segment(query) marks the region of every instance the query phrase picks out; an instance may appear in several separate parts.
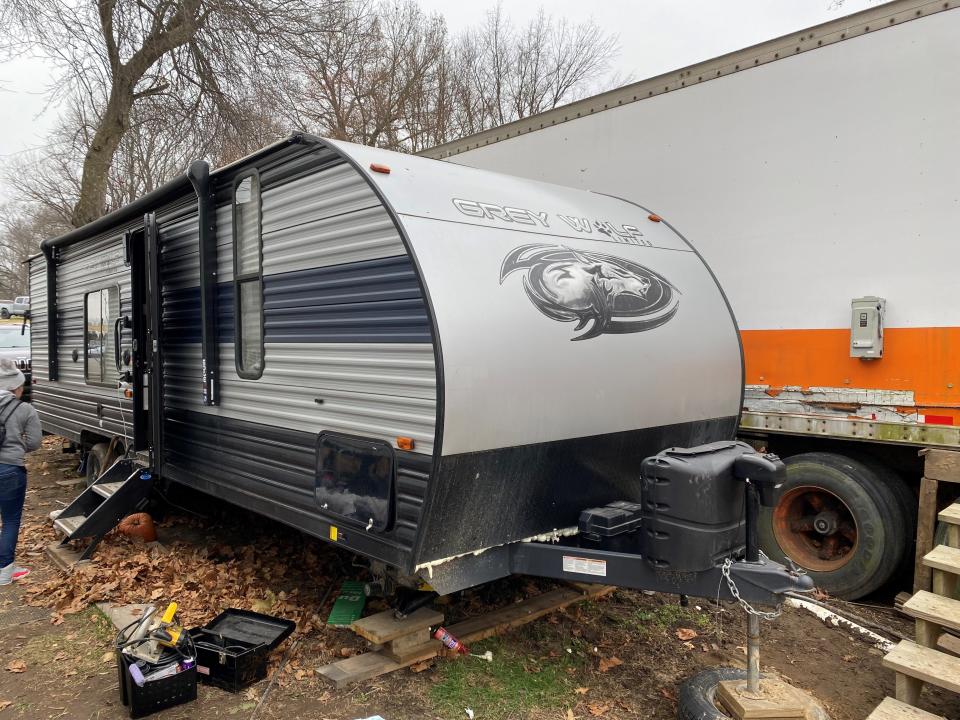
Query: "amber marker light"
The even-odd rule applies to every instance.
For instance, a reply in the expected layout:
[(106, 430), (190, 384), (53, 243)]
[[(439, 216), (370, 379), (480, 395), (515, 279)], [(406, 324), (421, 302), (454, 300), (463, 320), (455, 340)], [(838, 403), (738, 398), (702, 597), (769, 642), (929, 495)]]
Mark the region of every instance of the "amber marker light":
[(661, 222), (662, 218), (658, 215), (654, 214), (650, 214), (647, 219), (653, 222)]
[(414, 449), (415, 445), (414, 439), (407, 437), (396, 437), (396, 444), (399, 449), (409, 451)]
[(381, 164), (376, 163), (372, 163), (369, 167), (374, 172), (385, 174), (390, 174), (391, 170), (389, 166)]

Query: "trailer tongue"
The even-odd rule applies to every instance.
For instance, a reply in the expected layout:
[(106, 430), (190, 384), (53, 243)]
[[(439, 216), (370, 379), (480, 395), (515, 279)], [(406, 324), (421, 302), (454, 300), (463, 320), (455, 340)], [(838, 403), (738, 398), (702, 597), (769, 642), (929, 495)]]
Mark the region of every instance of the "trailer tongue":
[(425, 567), (431, 586), (441, 594), (461, 586), (463, 573), (475, 574), (479, 565), (490, 578), (516, 573), (575, 581), (602, 582), (628, 588), (762, 604), (779, 604), (784, 593), (810, 591), (814, 586), (809, 576), (760, 556), (757, 541), (758, 506), (770, 506), (775, 500), (775, 489), (784, 481), (785, 465), (774, 455), (761, 455), (744, 442), (722, 441), (692, 448), (671, 448), (645, 460), (642, 465), (642, 502), (616, 501), (599, 508), (584, 509), (576, 529), (451, 558)]

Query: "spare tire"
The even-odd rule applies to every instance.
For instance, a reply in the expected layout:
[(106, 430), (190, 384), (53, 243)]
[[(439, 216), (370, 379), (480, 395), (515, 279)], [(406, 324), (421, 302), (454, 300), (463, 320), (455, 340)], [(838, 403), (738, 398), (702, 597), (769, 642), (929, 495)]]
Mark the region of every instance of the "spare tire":
[[(687, 680), (680, 686), (677, 713), (678, 720), (729, 720), (732, 716), (726, 713), (716, 700), (717, 688), (720, 682), (732, 680), (745, 680), (748, 674), (745, 670), (727, 667), (723, 667), (704, 671)], [(807, 720), (831, 720), (820, 704), (811, 698), (805, 714)], [(761, 680), (765, 677), (762, 673)]]
[(759, 530), (761, 547), (768, 556), (780, 562), (785, 556), (807, 570), (819, 588), (838, 598), (855, 599), (873, 592), (887, 582), (900, 565), (905, 553), (911, 521), (897, 492), (886, 479), (862, 462), (836, 453), (812, 452), (786, 458), (787, 480), (779, 490), (776, 507), (762, 509)]
[(723, 681), (746, 679), (747, 675), (746, 670), (725, 667), (703, 671), (685, 681), (680, 687), (678, 699), (678, 720), (729, 720), (730, 716), (719, 707), (716, 701), (716, 692), (718, 684)]

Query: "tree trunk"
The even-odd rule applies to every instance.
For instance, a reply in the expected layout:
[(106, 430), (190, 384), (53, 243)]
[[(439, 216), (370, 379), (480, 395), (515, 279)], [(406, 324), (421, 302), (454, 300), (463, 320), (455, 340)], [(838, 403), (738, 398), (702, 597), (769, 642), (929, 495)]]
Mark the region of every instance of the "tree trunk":
[(115, 78), (108, 101), (84, 160), (79, 198), (72, 213), (71, 222), (76, 228), (95, 220), (107, 212), (106, 203), (108, 176), (115, 154), (124, 135), (129, 128), (129, 121), (134, 99), (133, 85), (124, 78)]

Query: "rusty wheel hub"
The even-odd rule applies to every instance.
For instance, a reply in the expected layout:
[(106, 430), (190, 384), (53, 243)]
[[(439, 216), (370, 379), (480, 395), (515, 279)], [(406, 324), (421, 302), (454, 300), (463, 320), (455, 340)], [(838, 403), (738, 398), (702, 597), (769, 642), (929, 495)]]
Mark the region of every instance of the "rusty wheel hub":
[(838, 496), (823, 488), (812, 486), (803, 486), (792, 489), (784, 494), (773, 513), (773, 530), (775, 538), (786, 555), (803, 567), (816, 571), (833, 571), (845, 565), (853, 555), (857, 545), (857, 529), (855, 520), (850, 510)]

